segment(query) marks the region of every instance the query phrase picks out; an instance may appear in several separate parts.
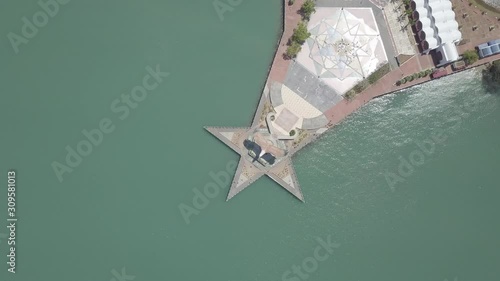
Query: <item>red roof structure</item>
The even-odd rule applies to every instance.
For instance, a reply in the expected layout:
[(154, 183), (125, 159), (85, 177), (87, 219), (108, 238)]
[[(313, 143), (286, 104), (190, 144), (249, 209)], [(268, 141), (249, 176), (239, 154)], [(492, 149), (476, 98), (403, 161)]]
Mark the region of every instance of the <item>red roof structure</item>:
[(431, 78), (434, 79), (444, 76), (448, 74), (446, 69), (445, 68), (441, 68), (439, 69), (438, 69), (431, 74)]

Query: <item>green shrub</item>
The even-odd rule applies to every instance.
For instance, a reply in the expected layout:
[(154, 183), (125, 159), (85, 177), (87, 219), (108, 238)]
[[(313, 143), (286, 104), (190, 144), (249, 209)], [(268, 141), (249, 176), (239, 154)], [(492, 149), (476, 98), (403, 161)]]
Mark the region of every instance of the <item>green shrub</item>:
[(365, 90), (369, 85), (366, 80), (363, 80), (361, 81), (353, 87), (353, 89), (356, 93), (356, 94), (361, 92)]
[(313, 1), (311, 0), (306, 0), (302, 6), (300, 12), (301, 10), (302, 15), (305, 19), (309, 19), (311, 15), (311, 14), (315, 12), (315, 6)]
[(344, 98), (351, 99), (356, 95), (356, 92), (353, 90), (348, 91), (344, 96), (346, 97)]
[(290, 6), (294, 4), (295, 0), (289, 0), (288, 2), (288, 6), (289, 4)]
[(294, 136), (296, 134), (295, 130), (291, 130), (289, 133), (290, 136)]
[(484, 70), (483, 73), (485, 80), (491, 84), (492, 85), (500, 83), (500, 61), (498, 60), (490, 64), (487, 69)]
[(311, 36), (312, 35), (308, 32), (307, 27), (305, 23), (301, 21), (298, 25), (296, 29), (295, 27), (292, 37), (292, 41), (299, 43), (301, 46), (305, 41), (305, 40)]
[(286, 51), (286, 56), (289, 58), (295, 58), (300, 51), (301, 49), (301, 45), (298, 43), (294, 41), (293, 41), (290, 46), (289, 45)]
[(478, 53), (474, 50), (468, 50), (464, 52), (462, 56), (463, 56), (465, 63), (468, 65), (475, 63), (479, 58)]
[(390, 72), (390, 68), (389, 64), (386, 64), (382, 66), (374, 72), (368, 77), (368, 82), (371, 84), (375, 83), (377, 81), (385, 75)]
[(408, 82), (411, 81), (413, 81), (414, 80), (413, 75), (409, 75), (411, 76), (407, 76), (406, 79)]

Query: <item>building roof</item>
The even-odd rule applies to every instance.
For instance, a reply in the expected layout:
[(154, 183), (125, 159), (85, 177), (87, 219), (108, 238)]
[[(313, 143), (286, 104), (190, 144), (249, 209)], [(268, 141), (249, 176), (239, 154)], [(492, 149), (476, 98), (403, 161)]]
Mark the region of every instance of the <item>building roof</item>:
[(500, 53), (500, 39), (496, 39), (498, 40), (492, 40), (486, 43), (481, 44), (477, 46), (478, 51), (480, 58), (482, 58), (496, 54)]
[(421, 30), (419, 32), (421, 40), (425, 40), (424, 44), (421, 45), (430, 50), (446, 45), (448, 47), (444, 47), (450, 55), (450, 57), (455, 57), (452, 55), (458, 51), (454, 50), (450, 48), (456, 48), (455, 43), (462, 39), (462, 35), (458, 28), (458, 23), (455, 19), (455, 13), (452, 9), (452, 4), (450, 0), (412, 0), (412, 6), (414, 10), (414, 15), (417, 20), (418, 18), (417, 29)]
[(438, 51), (442, 54), (442, 58), (439, 64), (440, 65), (444, 65), (444, 64), (458, 60), (459, 56), (456, 46), (452, 43), (448, 42), (438, 48)]
[(443, 68), (441, 69), (439, 69), (432, 73), (432, 75), (431, 75), (433, 79), (441, 77), (447, 74), (447, 70)]

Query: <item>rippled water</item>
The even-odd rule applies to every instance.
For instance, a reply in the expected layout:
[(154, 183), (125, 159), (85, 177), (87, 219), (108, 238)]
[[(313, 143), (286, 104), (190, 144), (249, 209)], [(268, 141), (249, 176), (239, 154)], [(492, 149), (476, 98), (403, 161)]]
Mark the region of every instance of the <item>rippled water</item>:
[[(337, 278), (328, 279), (326, 271), (321, 280), (434, 280), (452, 280), (456, 276), (461, 280), (496, 280), (500, 272), (494, 265), (500, 260), (499, 225), (496, 221), (500, 210), (498, 182), (500, 178), (498, 171), (500, 155), (500, 93), (488, 93), (481, 81), (479, 71), (468, 71), (372, 101), (322, 138), (319, 142), (299, 153), (296, 161), (307, 202), (313, 205), (303, 221), (308, 227), (331, 233), (346, 244), (345, 253), (329, 272)], [(434, 142), (434, 150), (425, 153), (418, 145), (429, 141), (436, 132), (440, 134), (442, 142)], [(411, 175), (399, 173), (398, 166), (406, 159), (414, 169)], [(385, 176), (391, 172), (402, 179), (391, 188)], [(423, 160), (412, 154), (421, 153)], [(411, 162), (411, 157), (418, 161)]]
[[(179, 210), (179, 204), (193, 205), (196, 192), (215, 180), (209, 174), (225, 171), (227, 164), (238, 159), (236, 154), (202, 129), (204, 125), (248, 126), (255, 109), (275, 49), (280, 20), (280, 3), (275, 1), (243, 1), (220, 20), (211, 1), (72, 1), (15, 55), (5, 35), (22, 30), (22, 16), (31, 16), (40, 9), (34, 1), (5, 1), (0, 4), (0, 34), (4, 35), (0, 72), (2, 100), (0, 104), (0, 180), (5, 187), (7, 170), (14, 167), (18, 172), (18, 266), (16, 275), (7, 272), (7, 246), (4, 226), (0, 231), (0, 281), (52, 280), (57, 281), (121, 280), (115, 276), (123, 269), (137, 281), (180, 280), (284, 280), (305, 280), (291, 271), (306, 261), (310, 263), (320, 239), (333, 241), (341, 245), (306, 276), (308, 280), (396, 281), (453, 280), (497, 281), (500, 274), (499, 175), (500, 143), (500, 94), (486, 92), (476, 71), (465, 72), (372, 101), (293, 158), (307, 203), (301, 203), (268, 178), (261, 179), (227, 203), (225, 199), (229, 183), (186, 223)], [(117, 127), (70, 173), (59, 183), (50, 163), (65, 160), (67, 144), (74, 147), (82, 138), (82, 130), (95, 128), (107, 116)], [(110, 103), (139, 84), (146, 73), (145, 67), (158, 65), (172, 74), (122, 121), (110, 108)], [(437, 131), (447, 136), (409, 175), (399, 175), (400, 159), (410, 159), (419, 146)], [(5, 188), (0, 195), (0, 224), (6, 223)], [(386, 177), (389, 173), (401, 177), (391, 189)]]

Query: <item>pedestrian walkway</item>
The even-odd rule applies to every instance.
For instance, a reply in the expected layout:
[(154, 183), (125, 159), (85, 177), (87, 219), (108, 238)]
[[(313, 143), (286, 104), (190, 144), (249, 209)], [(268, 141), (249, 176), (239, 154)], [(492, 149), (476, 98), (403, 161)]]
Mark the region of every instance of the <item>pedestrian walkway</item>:
[(397, 54), (412, 55), (416, 53), (415, 46), (410, 40), (410, 36), (414, 36), (411, 34), (409, 34), (408, 25), (409, 27), (408, 17), (404, 13), (404, 6), (401, 1), (389, 1), (384, 9), (384, 11), (388, 24), (395, 46)]
[[(423, 70), (423, 68), (420, 68), (417, 60), (425, 67), (432, 66), (432, 61), (429, 55), (416, 55), (405, 63), (400, 69), (393, 70), (387, 74), (370, 87), (366, 89), (351, 100), (344, 99), (326, 112), (325, 114), (330, 121), (329, 125), (330, 127), (335, 125), (342, 121), (345, 117), (351, 114), (355, 111), (374, 98), (419, 84), (426, 82), (432, 79), (429, 76), (417, 79), (399, 86), (395, 85), (396, 81), (407, 75)], [(500, 59), (500, 53), (487, 58), (479, 60), (465, 69), (469, 69), (483, 65)], [(447, 66), (448, 76), (456, 72), (451, 71), (451, 66)]]
[(382, 9), (386, 6), (389, 1), (387, 0), (370, 0), (370, 2), (380, 9)]

